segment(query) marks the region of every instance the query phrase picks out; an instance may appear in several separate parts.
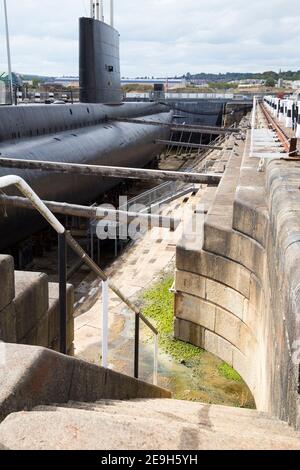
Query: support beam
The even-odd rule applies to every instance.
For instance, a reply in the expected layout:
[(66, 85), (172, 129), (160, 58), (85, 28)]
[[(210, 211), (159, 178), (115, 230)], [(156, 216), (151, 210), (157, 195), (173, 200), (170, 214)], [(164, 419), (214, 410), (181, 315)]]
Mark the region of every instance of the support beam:
[(113, 121), (144, 125), (149, 125), (153, 126), (170, 128), (173, 132), (187, 132), (216, 135), (229, 134), (237, 134), (241, 132), (241, 129), (237, 128), (231, 128), (233, 127), (228, 128), (212, 126), (183, 125), (179, 124), (169, 123), (163, 123), (161, 122), (141, 119), (127, 118), (114, 118)]
[[(89, 207), (64, 203), (49, 201), (42, 201), (45, 205), (52, 213), (98, 220), (102, 220), (106, 217), (110, 217), (118, 222), (125, 223), (129, 223), (138, 218), (145, 220), (150, 227), (167, 228), (174, 230), (178, 227), (181, 221), (178, 219), (153, 214), (149, 214), (106, 209), (99, 207)], [(0, 195), (0, 206), (15, 207), (31, 210), (35, 209), (34, 208), (29, 200), (21, 197), (13, 196)]]
[(208, 149), (219, 150), (223, 150), (225, 149), (221, 146), (216, 146), (210, 145), (198, 144), (186, 142), (180, 142), (169, 140), (164, 140), (159, 139), (155, 140), (156, 145), (157, 144), (172, 145), (176, 147), (190, 148), (193, 149)]
[[(67, 354), (67, 315), (67, 253), (66, 236), (65, 232), (58, 235), (58, 255), (59, 277), (59, 300), (60, 322), (60, 352), (63, 354)], [(32, 205), (30, 206), (34, 209)], [(29, 204), (31, 204), (29, 200)]]
[(240, 132), (241, 131), (236, 129), (216, 128), (210, 128), (193, 126), (189, 126), (183, 125), (185, 126), (176, 125), (172, 124), (174, 125), (170, 128), (172, 132), (183, 132), (196, 134), (211, 135), (217, 135), (215, 136), (221, 135), (236, 134)]
[(102, 368), (108, 368), (108, 354), (109, 334), (109, 286), (107, 281), (102, 281)]
[(30, 160), (25, 160), (6, 158), (0, 158), (0, 167), (13, 169), (34, 170), (44, 171), (62, 174), (101, 177), (105, 177), (121, 179), (132, 179), (145, 180), (179, 181), (190, 183), (213, 185), (217, 186), (222, 178), (221, 174), (208, 173), (202, 174), (198, 173), (178, 172), (133, 168), (115, 167), (92, 165), (75, 164), (67, 163)]

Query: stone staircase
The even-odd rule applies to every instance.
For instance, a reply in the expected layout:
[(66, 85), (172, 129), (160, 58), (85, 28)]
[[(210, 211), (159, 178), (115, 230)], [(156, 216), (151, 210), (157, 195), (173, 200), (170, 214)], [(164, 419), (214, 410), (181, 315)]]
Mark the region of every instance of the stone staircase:
[(127, 401), (105, 400), (93, 403), (71, 402), (67, 404), (37, 407), (32, 411), (11, 414), (0, 426), (0, 441), (5, 448), (16, 450), (239, 450), (300, 449), (300, 433), (296, 433), (284, 423), (256, 411), (165, 399), (140, 399)]
[(122, 374), (70, 357), (62, 355), (44, 348), (12, 344), (5, 344), (0, 350), (0, 449), (25, 450), (187, 450), (248, 449), (300, 449), (300, 434), (283, 422), (271, 418), (266, 414), (258, 411), (173, 400), (169, 391), (163, 389)]

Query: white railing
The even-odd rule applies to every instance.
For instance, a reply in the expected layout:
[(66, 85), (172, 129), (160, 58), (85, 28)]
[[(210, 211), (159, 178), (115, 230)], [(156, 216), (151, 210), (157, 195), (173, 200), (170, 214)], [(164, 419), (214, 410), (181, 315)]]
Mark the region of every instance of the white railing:
[(256, 125), (256, 120), (257, 104), (257, 100), (256, 96), (254, 96), (253, 101), (253, 106), (251, 124), (251, 137), (250, 152), (250, 156), (253, 157), (254, 151), (254, 137)]
[[(164, 99), (193, 99), (227, 99), (229, 100), (234, 99), (234, 94), (211, 93), (181, 93), (169, 92), (164, 94)], [(152, 97), (153, 93), (151, 92), (128, 92), (125, 96), (126, 98), (149, 99)]]

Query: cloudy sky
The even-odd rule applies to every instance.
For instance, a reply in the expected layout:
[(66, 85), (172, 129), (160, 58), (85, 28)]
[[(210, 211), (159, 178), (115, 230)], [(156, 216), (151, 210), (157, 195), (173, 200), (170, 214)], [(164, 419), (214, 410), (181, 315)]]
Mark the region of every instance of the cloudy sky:
[[(122, 75), (127, 77), (146, 76), (181, 75), (187, 72), (263, 71), (273, 69), (296, 70), (300, 69), (300, 15), (299, 0), (126, 0), (115, 0), (115, 24), (121, 35), (121, 65)], [(7, 0), (9, 12), (13, 69), (22, 73), (33, 73), (45, 75), (78, 75), (78, 16), (88, 16), (90, 0)], [(6, 70), (6, 55), (4, 29), (3, 0), (0, 0), (0, 70)], [(109, 0), (104, 0), (108, 10)]]

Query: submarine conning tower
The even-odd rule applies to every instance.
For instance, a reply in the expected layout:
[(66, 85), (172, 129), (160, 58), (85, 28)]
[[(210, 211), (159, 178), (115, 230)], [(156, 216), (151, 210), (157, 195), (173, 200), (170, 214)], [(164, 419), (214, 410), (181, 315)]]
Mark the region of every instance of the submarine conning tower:
[[(66, 163), (138, 168), (146, 167), (164, 149), (164, 144), (157, 144), (157, 140), (168, 140), (170, 131), (167, 125), (173, 120), (173, 112), (159, 103), (121, 103), (121, 91), (119, 57), (119, 34), (112, 26), (100, 21), (98, 13), (96, 18), (80, 18), (80, 65), (81, 103), (68, 104), (35, 104), (0, 107), (0, 156), (15, 159), (60, 162)], [(42, 199), (75, 204), (93, 204), (108, 191), (115, 187), (122, 179), (63, 174), (53, 175), (52, 172), (17, 169), (12, 172), (23, 178)], [(21, 208), (9, 207), (4, 213), (0, 213), (0, 250), (5, 250), (24, 240), (44, 227), (44, 221), (37, 212), (29, 213)], [(12, 170), (1, 166), (0, 176), (11, 174)], [(146, 118), (162, 125), (150, 126), (143, 122)], [(17, 190), (10, 188), (6, 194), (16, 196)], [(140, 123), (126, 122), (131, 119), (139, 119)]]
[[(119, 40), (119, 32), (111, 25), (104, 22), (103, 11), (100, 15), (99, 9), (95, 8), (94, 2), (91, 2), (91, 18), (83, 17), (79, 19), (79, 43), (80, 41), (79, 63), (80, 101), (83, 103), (94, 103), (117, 104), (121, 103), (122, 99), (120, 67)], [(111, 24), (113, 24), (113, 12), (111, 12)]]

